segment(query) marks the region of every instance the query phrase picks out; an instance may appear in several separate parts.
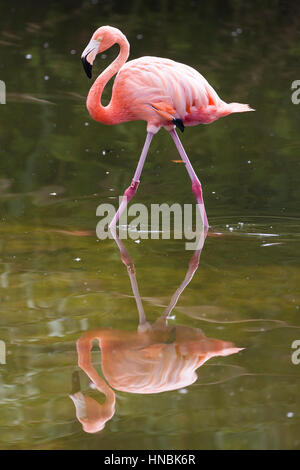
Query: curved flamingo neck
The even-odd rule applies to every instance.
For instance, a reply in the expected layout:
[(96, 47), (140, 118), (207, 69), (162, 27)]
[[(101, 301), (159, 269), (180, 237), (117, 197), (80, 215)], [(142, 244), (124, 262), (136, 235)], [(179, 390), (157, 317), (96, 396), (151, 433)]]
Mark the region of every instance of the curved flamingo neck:
[(115, 43), (119, 44), (120, 50), (117, 57), (98, 77), (95, 81), (90, 90), (87, 99), (87, 108), (92, 118), (104, 124), (115, 124), (119, 122), (112, 111), (112, 101), (106, 106), (101, 105), (101, 99), (104, 88), (108, 82), (120, 69), (126, 61), (129, 55), (129, 44), (125, 36), (122, 35), (116, 39)]

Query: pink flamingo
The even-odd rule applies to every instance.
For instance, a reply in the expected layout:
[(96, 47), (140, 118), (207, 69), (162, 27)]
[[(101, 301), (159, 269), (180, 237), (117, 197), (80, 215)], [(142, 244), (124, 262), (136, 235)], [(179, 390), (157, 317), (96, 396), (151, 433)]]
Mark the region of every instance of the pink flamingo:
[[(215, 91), (201, 74), (189, 66), (165, 58), (145, 57), (126, 62), (129, 55), (129, 44), (124, 34), (119, 30), (110, 26), (103, 26), (96, 30), (81, 57), (84, 68), (89, 78), (92, 78), (92, 66), (96, 56), (117, 43), (120, 47), (120, 51), (116, 59), (98, 76), (90, 90), (87, 99), (87, 108), (92, 118), (106, 125), (112, 125), (128, 121), (143, 120), (147, 122), (147, 136), (131, 185), (127, 188), (119, 208), (110, 225), (112, 229), (129, 202), (137, 191), (141, 174), (153, 135), (162, 127), (168, 131), (173, 139), (192, 182), (192, 189), (198, 203), (204, 226), (209, 227), (203, 199), (201, 184), (176, 133), (175, 126), (183, 132), (185, 126), (193, 126), (203, 123), (211, 123), (219, 118), (235, 112), (253, 111), (247, 104), (233, 103), (226, 103), (220, 99)], [(107, 82), (117, 73), (113, 87), (111, 101), (107, 106), (102, 106), (101, 101), (102, 92)]]

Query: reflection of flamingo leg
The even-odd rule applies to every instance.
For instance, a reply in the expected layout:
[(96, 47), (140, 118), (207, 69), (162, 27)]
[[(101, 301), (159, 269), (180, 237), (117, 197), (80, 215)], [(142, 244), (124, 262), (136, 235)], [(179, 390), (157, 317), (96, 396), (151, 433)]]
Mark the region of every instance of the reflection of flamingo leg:
[(119, 248), (121, 256), (122, 262), (126, 265), (130, 280), (138, 311), (139, 315), (139, 324), (138, 331), (142, 332), (147, 330), (150, 328), (150, 324), (146, 320), (146, 318), (139, 291), (137, 282), (136, 277), (136, 273), (135, 266), (132, 259), (129, 254), (124, 245), (117, 235), (116, 230), (112, 229), (111, 228), (111, 232)]
[[(135, 267), (133, 261), (121, 240), (119, 238), (115, 229), (111, 229), (111, 232), (119, 248), (122, 261), (126, 265), (130, 279), (132, 289), (136, 302), (139, 314), (139, 326), (138, 331), (142, 332), (150, 328), (150, 324), (146, 320), (146, 318), (139, 292), (136, 277)], [(190, 260), (188, 270), (184, 279), (172, 297), (171, 301), (161, 317), (156, 322), (156, 324), (167, 322), (168, 317), (175, 306), (180, 296), (193, 277), (198, 267), (201, 254), (207, 234), (208, 230), (207, 228), (201, 231), (197, 247)]]
[(179, 298), (183, 291), (190, 282), (194, 275), (198, 267), (201, 253), (202, 251), (207, 234), (207, 229), (202, 231), (198, 242), (197, 247), (191, 258), (187, 272), (185, 277), (183, 281), (177, 289), (173, 295), (169, 305), (165, 310), (161, 318), (167, 320), (171, 313), (171, 312), (177, 303)]

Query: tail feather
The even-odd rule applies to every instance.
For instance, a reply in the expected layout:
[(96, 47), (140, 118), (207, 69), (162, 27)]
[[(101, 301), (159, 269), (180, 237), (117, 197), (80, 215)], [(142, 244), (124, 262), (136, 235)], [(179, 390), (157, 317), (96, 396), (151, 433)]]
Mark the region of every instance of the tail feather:
[(230, 113), (243, 112), (251, 111), (255, 111), (255, 109), (251, 108), (248, 104), (234, 103), (231, 103), (227, 104), (228, 109), (230, 112)]

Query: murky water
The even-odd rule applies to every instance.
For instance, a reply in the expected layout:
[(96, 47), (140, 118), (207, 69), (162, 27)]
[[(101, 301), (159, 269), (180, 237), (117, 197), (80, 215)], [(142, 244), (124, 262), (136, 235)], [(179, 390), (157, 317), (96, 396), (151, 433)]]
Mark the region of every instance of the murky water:
[[(6, 449), (300, 449), (300, 366), (292, 363), (292, 342), (300, 340), (299, 191), (299, 106), (291, 102), (291, 83), (299, 78), (299, 7), (273, 1), (258, 14), (258, 3), (221, 2), (208, 2), (200, 7), (197, 2), (75, 2), (66, 2), (31, 8), (12, 3), (11, 8), (0, 6), (0, 79), (6, 81), (7, 105), (0, 105), (0, 233), (0, 294), (1, 298), (0, 339), (6, 343), (6, 364), (0, 364), (0, 448)], [(208, 215), (212, 228), (205, 240), (197, 270), (198, 255), (185, 249), (185, 240), (123, 240), (124, 246), (135, 266), (137, 286), (132, 269), (127, 270), (114, 239), (99, 241), (95, 235), (97, 206), (103, 202), (115, 204), (132, 177), (145, 136), (145, 125), (141, 121), (107, 128), (90, 120), (84, 104), (90, 84), (81, 67), (80, 55), (95, 27), (109, 23), (123, 30), (131, 44), (131, 58), (146, 55), (166, 56), (195, 67), (208, 79), (224, 100), (250, 103), (257, 112), (230, 116), (211, 125), (187, 129), (181, 139), (203, 185)], [(171, 138), (162, 130), (153, 140), (135, 203), (194, 203), (190, 182), (183, 166), (172, 161), (179, 158)], [(103, 340), (101, 356), (96, 341), (91, 356), (102, 387), (91, 386), (91, 362), (79, 369), (76, 341), (83, 335), (94, 338), (109, 330), (109, 340)], [(139, 293), (148, 323), (153, 324), (172, 304), (167, 329), (162, 321), (155, 330), (138, 333), (139, 313), (128, 274)], [(84, 431), (77, 417), (71, 394), (80, 393), (76, 412), (91, 416), (97, 423), (97, 410), (107, 410), (104, 430), (93, 434)], [(106, 67), (117, 52), (116, 48), (96, 60), (95, 71)], [(99, 402), (90, 413), (84, 394)]]

